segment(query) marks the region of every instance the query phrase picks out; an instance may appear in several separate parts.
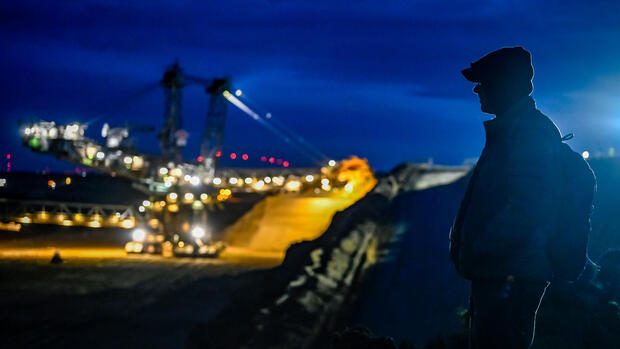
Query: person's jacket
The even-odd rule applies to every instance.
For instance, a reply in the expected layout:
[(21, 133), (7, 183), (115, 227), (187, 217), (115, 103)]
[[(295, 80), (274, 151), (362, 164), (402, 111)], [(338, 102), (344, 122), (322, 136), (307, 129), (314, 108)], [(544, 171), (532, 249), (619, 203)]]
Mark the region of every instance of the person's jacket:
[(484, 149), (474, 169), (464, 198), (450, 233), (450, 255), (460, 275), (467, 279), (504, 279), (510, 276), (526, 279), (550, 280), (552, 273), (551, 266), (546, 254), (546, 246), (555, 221), (554, 210), (558, 190), (556, 186), (560, 175), (555, 155), (561, 141), (559, 130), (551, 120), (537, 109), (533, 99), (526, 97), (496, 118), (485, 122), (486, 142)]

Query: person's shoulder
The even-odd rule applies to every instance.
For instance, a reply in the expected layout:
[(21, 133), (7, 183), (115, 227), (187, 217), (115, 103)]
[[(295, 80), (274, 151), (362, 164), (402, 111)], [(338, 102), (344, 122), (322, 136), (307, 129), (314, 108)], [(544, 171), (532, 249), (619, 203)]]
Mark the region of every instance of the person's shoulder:
[(516, 135), (519, 138), (524, 138), (536, 142), (551, 143), (559, 141), (561, 138), (561, 134), (559, 129), (555, 123), (547, 116), (537, 109), (532, 109), (523, 115), (518, 124)]

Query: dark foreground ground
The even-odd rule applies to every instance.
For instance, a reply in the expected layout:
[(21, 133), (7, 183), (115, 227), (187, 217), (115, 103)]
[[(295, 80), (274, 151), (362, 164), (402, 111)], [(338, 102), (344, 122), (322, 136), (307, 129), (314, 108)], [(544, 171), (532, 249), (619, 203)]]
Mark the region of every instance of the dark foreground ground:
[(65, 263), (54, 265), (36, 255), (28, 257), (0, 259), (0, 335), (3, 348), (68, 348), (77, 347), (100, 348), (123, 348), (127, 347), (176, 348), (184, 347), (189, 332), (194, 326), (210, 320), (217, 312), (233, 303), (246, 292), (260, 284), (256, 274), (246, 272), (270, 267), (275, 262), (271, 260), (202, 259), (182, 258), (169, 259), (155, 256), (115, 256), (122, 253), (123, 230), (117, 238), (114, 231), (72, 233), (60, 232), (16, 239), (0, 239), (0, 250), (28, 251), (28, 245), (44, 246), (53, 243), (62, 247), (87, 250), (93, 248), (115, 252), (106, 258), (65, 257)]

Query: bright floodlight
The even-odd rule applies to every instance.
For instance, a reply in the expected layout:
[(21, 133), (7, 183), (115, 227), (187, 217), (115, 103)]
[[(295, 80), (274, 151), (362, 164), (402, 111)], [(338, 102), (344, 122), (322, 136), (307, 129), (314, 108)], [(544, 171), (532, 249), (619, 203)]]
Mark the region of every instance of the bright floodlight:
[(234, 185), (237, 184), (238, 180), (237, 178), (233, 177), (232, 176), (229, 180), (229, 183)]
[(130, 156), (128, 156), (124, 157), (124, 160), (123, 160), (125, 164), (131, 164), (133, 160), (132, 159)]
[(336, 161), (334, 160), (329, 160), (328, 164), (330, 167), (334, 167), (336, 165)]
[(196, 186), (196, 185), (200, 184), (200, 178), (197, 176), (192, 176), (189, 181), (192, 185)]
[(217, 177), (213, 179), (213, 184), (218, 185), (220, 185), (222, 181), (221, 178), (217, 178)]
[(144, 240), (146, 236), (146, 232), (142, 229), (138, 229), (140, 228), (136, 229), (135, 229), (132, 234), (132, 237), (134, 241), (142, 241)]
[(311, 182), (314, 181), (314, 176), (312, 175), (307, 175), (305, 178), (305, 179), (307, 182)]
[(584, 159), (588, 159), (590, 156), (589, 152), (588, 151), (584, 151), (582, 154), (582, 156)]
[(184, 198), (184, 199), (190, 201), (188, 200), (193, 200), (194, 196), (193, 193), (185, 193)]
[(96, 153), (96, 156), (97, 160), (103, 160), (105, 156), (105, 153), (104, 153), (100, 151)]
[(205, 231), (202, 227), (196, 226), (191, 231), (192, 236), (197, 239), (199, 239), (205, 236)]

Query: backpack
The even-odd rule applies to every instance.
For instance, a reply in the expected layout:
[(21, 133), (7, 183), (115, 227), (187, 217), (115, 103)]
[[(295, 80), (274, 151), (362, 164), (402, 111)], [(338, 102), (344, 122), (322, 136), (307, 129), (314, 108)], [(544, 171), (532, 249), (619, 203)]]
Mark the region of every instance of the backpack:
[(591, 229), (590, 218), (593, 206), (593, 198), (596, 187), (596, 181), (593, 171), (585, 159), (578, 153), (572, 150), (566, 141), (572, 138), (573, 134), (569, 134), (561, 139), (557, 156), (560, 174), (560, 179), (554, 230), (551, 234), (547, 246), (547, 253), (553, 270), (554, 278), (569, 281), (574, 281), (580, 276), (588, 260), (587, 249), (589, 234)]

